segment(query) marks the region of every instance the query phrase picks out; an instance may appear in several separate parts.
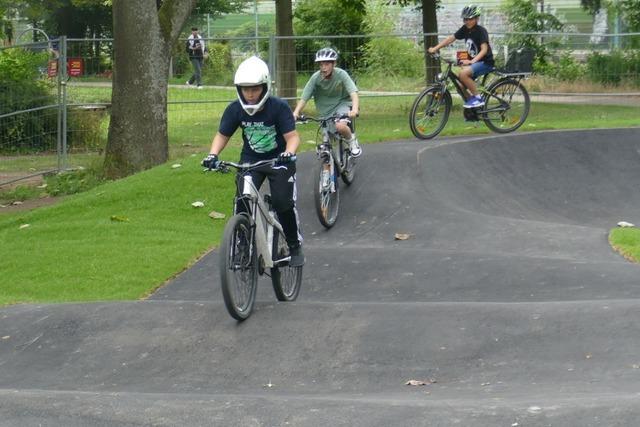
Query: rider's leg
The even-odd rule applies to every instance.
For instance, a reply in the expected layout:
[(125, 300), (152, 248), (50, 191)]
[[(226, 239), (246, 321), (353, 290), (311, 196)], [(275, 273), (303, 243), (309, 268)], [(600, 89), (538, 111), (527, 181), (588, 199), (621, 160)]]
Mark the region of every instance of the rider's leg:
[(304, 264), (304, 257), (301, 247), (303, 241), (298, 212), (296, 208), (297, 191), (296, 182), (296, 168), (295, 163), (290, 163), (286, 165), (278, 165), (273, 167), (268, 175), (273, 206), (277, 214), (279, 222), (281, 223), (292, 257), (290, 263), (291, 266), (300, 266)]
[(472, 96), (476, 96), (478, 94), (477, 89), (476, 83), (473, 79), (473, 70), (471, 66), (466, 66), (462, 68), (459, 74), (459, 77), (461, 81), (465, 86), (471, 94)]
[[(354, 157), (358, 157), (362, 154), (362, 150), (356, 137), (350, 126), (351, 122), (351, 119), (342, 119), (336, 122), (336, 129), (339, 134), (349, 143), (351, 155)], [(346, 114), (350, 111), (350, 107), (342, 109), (338, 109), (337, 114)]]
[(474, 79), (486, 74), (492, 71), (494, 67), (483, 62), (482, 60), (469, 66), (463, 68), (459, 75), (459, 78), (471, 93), (472, 95), (464, 104), (464, 108), (474, 108), (484, 106), (484, 101), (478, 93), (477, 86)]

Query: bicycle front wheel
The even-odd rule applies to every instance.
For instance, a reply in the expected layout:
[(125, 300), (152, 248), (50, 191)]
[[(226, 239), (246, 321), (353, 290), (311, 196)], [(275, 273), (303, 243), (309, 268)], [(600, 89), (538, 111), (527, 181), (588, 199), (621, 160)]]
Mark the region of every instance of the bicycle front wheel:
[(294, 301), (299, 294), (302, 280), (302, 266), (296, 267), (289, 266), (287, 261), (283, 263), (277, 262), (289, 256), (289, 249), (284, 234), (278, 230), (274, 230), (274, 259), (275, 265), (271, 270), (271, 275), (272, 283), (276, 297), (280, 301)]
[(231, 316), (240, 321), (247, 319), (251, 314), (255, 302), (258, 273), (256, 251), (252, 241), (252, 229), (250, 221), (246, 215), (240, 214), (232, 217), (226, 225), (220, 249), (220, 277), (223, 296), (226, 308)]
[(410, 114), (410, 127), (413, 134), (420, 139), (431, 139), (440, 133), (446, 124), (452, 107), (452, 101), (450, 93), (446, 90), (442, 92), (440, 86), (431, 86), (422, 91), (417, 97), (414, 102)]
[(348, 185), (352, 184), (355, 178), (356, 159), (348, 153), (345, 145), (349, 143), (342, 140), (340, 144), (340, 153), (341, 157), (342, 171), (341, 176), (344, 183)]
[(314, 191), (315, 206), (317, 215), (322, 225), (327, 228), (331, 228), (337, 220), (339, 208), (339, 196), (337, 174), (336, 168), (331, 167), (332, 159), (328, 156), (322, 158), (318, 165), (316, 175), (317, 179)]
[(485, 105), (482, 111), (479, 113), (488, 127), (495, 132), (500, 133), (508, 133), (516, 130), (524, 123), (528, 115), (530, 108), (530, 98), (528, 92), (520, 82), (513, 79), (501, 79), (488, 88), (488, 93), (485, 97)]

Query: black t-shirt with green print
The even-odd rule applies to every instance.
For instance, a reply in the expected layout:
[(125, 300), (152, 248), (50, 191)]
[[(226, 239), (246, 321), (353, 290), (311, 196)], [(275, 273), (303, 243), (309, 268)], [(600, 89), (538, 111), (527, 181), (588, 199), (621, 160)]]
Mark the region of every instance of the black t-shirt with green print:
[(218, 131), (223, 135), (231, 137), (239, 126), (242, 130), (243, 145), (240, 162), (253, 162), (277, 157), (281, 152), (285, 151), (286, 145), (283, 135), (295, 130), (295, 120), (288, 104), (284, 101), (276, 97), (269, 97), (261, 110), (251, 116), (244, 111), (238, 100), (228, 105), (223, 114)]

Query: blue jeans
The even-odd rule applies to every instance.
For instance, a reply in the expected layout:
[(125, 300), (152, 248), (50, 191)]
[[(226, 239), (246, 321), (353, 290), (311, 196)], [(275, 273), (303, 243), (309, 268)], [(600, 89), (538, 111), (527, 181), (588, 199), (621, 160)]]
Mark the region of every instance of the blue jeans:
[(472, 78), (476, 78), (483, 75), (487, 74), (494, 70), (495, 67), (491, 65), (487, 65), (484, 61), (480, 61), (475, 63), (471, 64), (471, 66), (473, 73)]

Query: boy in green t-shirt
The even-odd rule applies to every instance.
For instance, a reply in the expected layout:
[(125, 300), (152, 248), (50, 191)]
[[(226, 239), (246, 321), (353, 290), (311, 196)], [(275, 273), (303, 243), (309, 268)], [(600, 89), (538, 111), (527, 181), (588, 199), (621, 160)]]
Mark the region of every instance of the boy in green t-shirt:
[(305, 86), (301, 97), (294, 110), (293, 115), (297, 120), (309, 99), (313, 96), (317, 111), (321, 117), (339, 116), (344, 115), (349, 117), (336, 122), (336, 129), (345, 140), (349, 142), (351, 155), (358, 158), (362, 152), (356, 137), (349, 127), (351, 120), (359, 114), (359, 100), (357, 87), (346, 71), (335, 66), (338, 56), (337, 52), (330, 48), (322, 48), (315, 54), (315, 62), (319, 64), (320, 70), (313, 74)]

